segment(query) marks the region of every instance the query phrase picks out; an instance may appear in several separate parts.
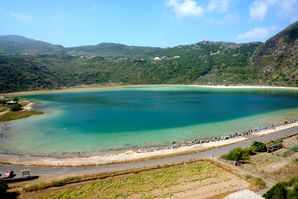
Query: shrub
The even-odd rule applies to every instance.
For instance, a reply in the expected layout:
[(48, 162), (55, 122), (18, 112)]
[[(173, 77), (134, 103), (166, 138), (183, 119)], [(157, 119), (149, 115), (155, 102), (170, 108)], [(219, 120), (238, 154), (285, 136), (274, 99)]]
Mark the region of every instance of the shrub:
[(298, 197), (298, 183), (296, 183), (292, 191), (289, 192), (288, 199), (297, 199)]
[(237, 161), (244, 160), (248, 160), (250, 158), (249, 155), (249, 151), (246, 149), (240, 148), (236, 148), (234, 149), (233, 149), (227, 154), (226, 159), (231, 160)]
[(0, 179), (0, 196), (2, 196), (6, 194), (8, 187), (6, 183), (3, 179)]
[(251, 184), (259, 189), (263, 189), (266, 188), (266, 183), (263, 179), (256, 177), (255, 177), (251, 175), (246, 175), (245, 177), (247, 181), (249, 181)]
[(250, 147), (252, 151), (257, 152), (266, 152), (267, 150), (267, 148), (265, 144), (261, 142), (255, 141), (254, 141), (252, 145)]
[(4, 99), (0, 99), (0, 104), (5, 105), (7, 101), (7, 100)]
[(11, 105), (10, 108), (11, 111), (18, 111), (22, 110), (22, 105), (18, 103)]
[(19, 98), (17, 97), (13, 97), (12, 100), (18, 102), (19, 100)]
[(270, 190), (263, 195), (264, 198), (269, 199), (287, 199), (287, 191), (286, 186), (282, 183), (277, 183), (277, 184), (273, 186)]

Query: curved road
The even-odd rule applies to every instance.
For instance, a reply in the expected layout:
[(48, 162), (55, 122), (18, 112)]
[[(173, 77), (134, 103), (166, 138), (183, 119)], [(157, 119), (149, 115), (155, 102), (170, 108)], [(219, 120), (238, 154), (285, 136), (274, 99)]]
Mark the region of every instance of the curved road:
[(108, 165), (104, 165), (85, 167), (37, 167), (10, 165), (0, 165), (0, 171), (1, 173), (8, 170), (12, 170), (17, 173), (21, 170), (27, 169), (30, 170), (31, 175), (54, 174), (88, 174), (104, 172), (117, 171), (125, 170), (130, 169), (137, 169), (147, 167), (152, 167), (157, 165), (170, 164), (174, 164), (183, 162), (195, 159), (210, 158), (214, 156), (217, 157), (222, 155), (226, 153), (232, 149), (238, 147), (246, 147), (250, 145), (254, 141), (259, 141), (264, 142), (284, 137), (289, 135), (293, 135), (298, 134), (298, 127), (294, 127), (289, 129), (283, 130), (276, 133), (270, 134), (255, 138), (243, 141), (229, 145), (201, 152), (191, 154), (183, 155), (172, 157), (167, 157), (163, 158), (144, 161), (139, 162), (123, 163)]

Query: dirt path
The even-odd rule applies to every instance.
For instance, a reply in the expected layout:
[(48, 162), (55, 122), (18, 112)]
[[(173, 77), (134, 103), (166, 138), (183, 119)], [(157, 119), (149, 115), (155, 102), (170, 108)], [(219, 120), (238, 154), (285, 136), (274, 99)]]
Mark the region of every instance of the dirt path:
[(9, 110), (5, 110), (5, 111), (0, 112), (0, 116), (5, 114), (9, 112)]

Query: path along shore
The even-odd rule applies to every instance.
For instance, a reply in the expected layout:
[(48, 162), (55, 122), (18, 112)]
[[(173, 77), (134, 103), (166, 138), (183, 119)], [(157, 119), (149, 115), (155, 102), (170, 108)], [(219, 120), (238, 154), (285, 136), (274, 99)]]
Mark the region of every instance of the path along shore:
[(243, 146), (241, 143), (248, 141), (255, 140), (264, 137), (277, 137), (281, 134), (285, 134), (289, 131), (291, 134), (294, 128), (298, 131), (298, 121), (293, 120), (293, 123), (286, 123), (279, 126), (275, 126), (271, 128), (265, 128), (261, 130), (254, 130), (246, 131), (247, 133), (238, 134), (239, 136), (232, 137), (236, 134), (228, 136), (223, 136), (220, 138), (214, 139), (213, 137), (212, 141), (207, 141), (205, 140), (201, 143), (188, 146), (178, 146), (180, 147), (173, 146), (168, 148), (162, 149), (158, 149), (151, 151), (127, 151), (123, 153), (115, 154), (110, 154), (86, 157), (75, 157), (63, 158), (47, 157), (43, 157), (24, 155), (20, 155), (0, 154), (0, 162), (8, 164), (20, 165), (31, 166), (29, 165), (42, 166), (48, 166), (52, 167), (63, 166), (76, 166), (101, 165), (115, 163), (127, 162), (131, 162), (136, 161), (142, 159), (154, 159), (155, 157), (170, 156), (175, 156), (179, 157), (179, 154), (194, 153), (198, 154), (203, 151), (207, 151), (216, 148), (221, 148), (226, 145), (226, 147), (235, 145)]
[(104, 172), (121, 171), (121, 170), (136, 169), (147, 167), (153, 167), (157, 165), (174, 164), (180, 163), (195, 159), (218, 157), (226, 153), (232, 149), (238, 147), (246, 147), (250, 146), (253, 141), (267, 142), (268, 141), (285, 137), (298, 134), (298, 126), (293, 127), (278, 131), (274, 133), (266, 134), (254, 138), (243, 140), (239, 142), (203, 151), (190, 154), (176, 156), (172, 157), (168, 157), (137, 162), (124, 163), (105, 165), (92, 166), (62, 167), (53, 167), (31, 166), (5, 165), (0, 165), (0, 173), (9, 170), (13, 170), (16, 172), (20, 172), (20, 170), (29, 169), (32, 175), (56, 174), (88, 174)]

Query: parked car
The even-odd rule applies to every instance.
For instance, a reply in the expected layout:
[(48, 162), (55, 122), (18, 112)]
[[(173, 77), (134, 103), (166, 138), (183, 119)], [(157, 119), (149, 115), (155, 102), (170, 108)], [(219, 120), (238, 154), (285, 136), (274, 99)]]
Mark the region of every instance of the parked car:
[(11, 171), (6, 171), (4, 174), (4, 178), (3, 176), (4, 179), (13, 178), (15, 176), (14, 171), (10, 170)]

